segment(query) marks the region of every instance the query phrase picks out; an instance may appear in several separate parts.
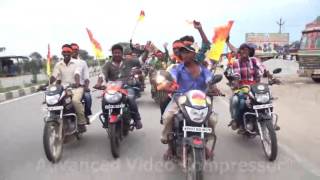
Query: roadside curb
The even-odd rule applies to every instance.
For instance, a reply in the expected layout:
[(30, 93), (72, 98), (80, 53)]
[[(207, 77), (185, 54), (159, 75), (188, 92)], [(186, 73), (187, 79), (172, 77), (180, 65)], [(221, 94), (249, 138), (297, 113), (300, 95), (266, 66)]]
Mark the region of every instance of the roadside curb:
[[(23, 96), (32, 94), (37, 92), (37, 89), (42, 85), (44, 85), (45, 84), (42, 84), (38, 85), (37, 85), (20, 89), (7, 92), (3, 93), (0, 93), (0, 102), (4, 102), (5, 101), (10, 100), (21, 97)], [(89, 75), (90, 75), (90, 78), (96, 76), (98, 76), (100, 73), (100, 71), (96, 69), (93, 70), (95, 71), (91, 71)]]

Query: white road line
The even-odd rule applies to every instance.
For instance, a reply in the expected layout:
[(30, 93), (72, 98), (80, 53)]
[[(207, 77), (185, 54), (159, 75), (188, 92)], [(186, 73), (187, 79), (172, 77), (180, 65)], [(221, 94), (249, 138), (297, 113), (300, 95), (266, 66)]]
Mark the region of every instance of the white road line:
[(102, 112), (103, 111), (100, 111), (98, 112), (91, 117), (90, 119), (90, 123), (91, 123), (97, 119), (98, 117)]
[[(295, 151), (286, 145), (282, 144), (278, 144), (279, 148), (280, 148), (289, 155), (291, 156), (300, 164), (307, 170), (308, 170), (315, 175), (320, 177), (320, 169), (315, 166), (317, 165), (315, 165), (311, 162), (297, 154)], [(229, 105), (229, 103), (224, 99), (220, 99), (222, 103), (228, 107)]]
[(44, 92), (38, 92), (36, 93), (32, 93), (34, 94), (27, 95), (17, 98), (10, 100), (5, 101), (0, 103), (0, 105), (2, 105), (14, 102), (20, 100), (34, 96), (40, 94)]

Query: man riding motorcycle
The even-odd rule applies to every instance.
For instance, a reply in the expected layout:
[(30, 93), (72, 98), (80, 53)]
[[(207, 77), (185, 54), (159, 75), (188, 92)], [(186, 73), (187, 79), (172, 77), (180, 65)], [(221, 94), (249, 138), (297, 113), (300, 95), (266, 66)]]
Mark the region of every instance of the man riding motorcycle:
[[(136, 66), (140, 65), (139, 61), (133, 60), (127, 60), (123, 58), (123, 48), (121, 45), (117, 44), (112, 46), (111, 51), (112, 49), (112, 60), (105, 63), (105, 64), (102, 69), (104, 77), (106, 82), (110, 80), (110, 81), (123, 80), (125, 84), (130, 75), (131, 69)], [(135, 98), (135, 90), (129, 87), (127, 88), (128, 92), (128, 102), (131, 113), (131, 116), (135, 122), (136, 128), (141, 130), (142, 126), (141, 119), (137, 104)], [(94, 88), (98, 89), (102, 86), (103, 80), (102, 76), (100, 76), (97, 83)]]
[[(162, 88), (170, 92), (175, 91), (179, 93), (184, 93), (190, 90), (200, 90), (205, 91), (207, 87), (207, 83), (212, 79), (212, 73), (207, 69), (198, 63), (195, 58), (196, 54), (195, 49), (190, 46), (185, 46), (181, 48), (180, 47), (180, 51), (183, 62), (175, 68), (172, 68), (169, 72), (175, 81), (179, 86), (177, 90), (173, 89), (172, 83), (167, 83), (160, 88)], [(173, 121), (174, 114), (179, 110), (178, 105), (172, 99), (166, 108), (163, 115), (163, 119), (164, 127), (162, 132), (161, 141), (164, 145), (168, 143), (168, 134), (172, 131)], [(215, 124), (218, 122), (213, 116), (211, 116), (207, 125), (213, 129), (213, 130), (210, 136), (213, 136)], [(170, 146), (166, 154), (167, 155), (171, 154)], [(207, 154), (209, 156), (213, 155)]]
[[(80, 83), (84, 88), (84, 95), (85, 109), (85, 113), (86, 117), (92, 115), (91, 107), (92, 105), (92, 98), (90, 93), (89, 84), (90, 83), (89, 76), (89, 69), (87, 64), (86, 61), (83, 60), (79, 58), (79, 48), (78, 44), (74, 43), (72, 43), (71, 46), (73, 51), (72, 58), (75, 62), (77, 62), (80, 69)], [(89, 124), (89, 121), (86, 122)]]
[(72, 99), (72, 103), (75, 109), (77, 117), (78, 117), (78, 126), (79, 132), (83, 132), (87, 131), (85, 125), (87, 124), (85, 116), (83, 104), (81, 102), (83, 96), (84, 90), (82, 86), (81, 87), (80, 76), (80, 69), (76, 62), (70, 58), (73, 52), (71, 45), (66, 44), (62, 46), (62, 54), (64, 58), (63, 60), (58, 62), (54, 67), (52, 75), (50, 78), (49, 83), (51, 84), (55, 82), (55, 80), (57, 84), (71, 84), (75, 87), (72, 91), (73, 94)]
[[(235, 130), (239, 128), (243, 131), (243, 126), (242, 117), (245, 106), (245, 95), (247, 92), (246, 86), (249, 86), (260, 82), (261, 78), (264, 74), (267, 74), (269, 78), (273, 78), (268, 72), (265, 67), (257, 58), (253, 57), (254, 51), (248, 44), (242, 44), (239, 49), (239, 59), (233, 62), (231, 66), (232, 70), (232, 87), (234, 91), (234, 95), (230, 98), (230, 111), (232, 119), (229, 125)], [(279, 82), (276, 78), (275, 81)]]

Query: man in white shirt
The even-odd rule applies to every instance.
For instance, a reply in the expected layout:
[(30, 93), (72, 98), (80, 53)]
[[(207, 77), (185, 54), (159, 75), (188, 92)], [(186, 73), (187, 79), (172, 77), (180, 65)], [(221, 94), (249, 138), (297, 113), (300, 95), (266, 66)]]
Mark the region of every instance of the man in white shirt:
[(84, 108), (81, 102), (83, 95), (84, 90), (80, 83), (80, 71), (79, 67), (75, 61), (71, 59), (72, 51), (73, 53), (71, 46), (67, 44), (66, 44), (62, 46), (62, 54), (64, 58), (64, 59), (58, 62), (54, 67), (52, 75), (50, 78), (50, 84), (51, 84), (56, 81), (56, 83), (61, 84), (73, 84), (77, 87), (76, 88), (72, 90), (73, 94), (72, 98), (72, 102), (76, 112), (76, 114), (79, 120), (78, 121), (78, 127), (80, 132), (85, 132), (86, 130), (85, 124), (87, 123), (86, 120), (84, 112)]
[[(92, 98), (90, 93), (89, 84), (90, 83), (89, 76), (89, 69), (87, 64), (86, 61), (83, 60), (79, 58), (79, 48), (78, 44), (72, 42), (71, 47), (73, 51), (72, 56), (72, 60), (73, 60), (78, 64), (80, 77), (80, 85), (84, 87), (84, 91), (85, 109), (85, 113), (86, 117), (92, 115), (91, 109), (92, 103)], [(87, 124), (89, 124), (88, 117), (87, 119)]]

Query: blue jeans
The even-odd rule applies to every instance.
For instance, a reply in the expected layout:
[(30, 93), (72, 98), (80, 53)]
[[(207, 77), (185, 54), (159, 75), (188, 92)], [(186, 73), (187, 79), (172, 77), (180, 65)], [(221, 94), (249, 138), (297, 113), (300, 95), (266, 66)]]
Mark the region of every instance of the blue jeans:
[(245, 95), (242, 93), (237, 93), (232, 96), (230, 100), (230, 111), (232, 119), (236, 121), (238, 125), (242, 125), (243, 123), (243, 115), (245, 107)]
[(85, 102), (85, 115), (88, 116), (92, 115), (91, 106), (92, 108), (92, 100), (91, 93), (89, 92), (85, 92), (83, 97)]

